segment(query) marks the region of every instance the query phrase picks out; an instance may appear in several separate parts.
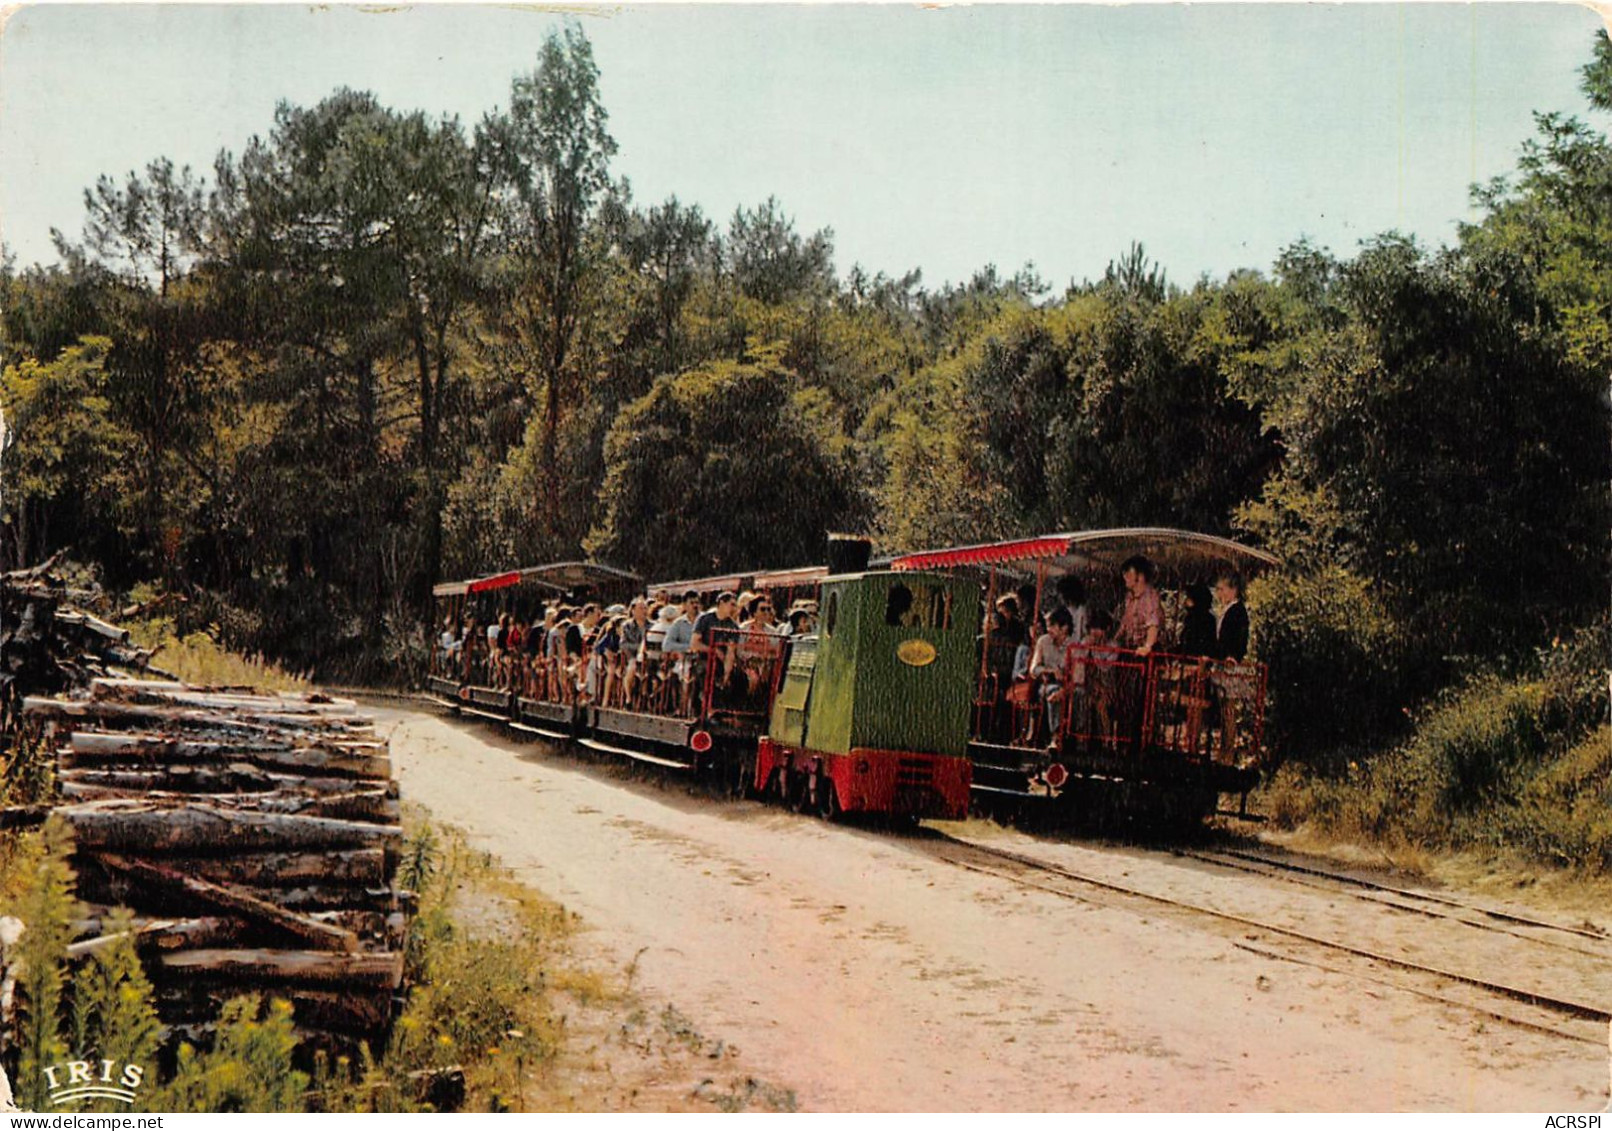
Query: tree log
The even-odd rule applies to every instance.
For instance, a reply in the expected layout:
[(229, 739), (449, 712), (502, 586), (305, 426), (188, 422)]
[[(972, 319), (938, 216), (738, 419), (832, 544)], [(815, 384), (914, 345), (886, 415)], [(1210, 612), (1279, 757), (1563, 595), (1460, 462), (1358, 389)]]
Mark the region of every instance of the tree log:
[(352, 953), (358, 950), (358, 940), (352, 932), (338, 926), (320, 922), (284, 909), (259, 898), (140, 860), (134, 860), (112, 855), (102, 855), (101, 863), (157, 887), (184, 894), (205, 905), (272, 926), (320, 949)]
[(200, 804), (158, 804), (136, 799), (116, 799), (63, 806), (57, 810), (71, 825), (80, 849), (132, 849), (146, 853), (183, 854), (373, 847), (401, 842), (402, 832), (398, 826), (321, 817), (225, 810)]
[(261, 888), (288, 887), (311, 883), (339, 886), (377, 887), (385, 884), (385, 853), (378, 848), (312, 853), (259, 853), (214, 857), (198, 857), (185, 861), (186, 868), (197, 876), (216, 882), (254, 885)]
[(122, 679), (103, 677), (91, 681), (91, 695), (96, 701), (153, 706), (164, 705), (234, 712), (298, 715), (332, 720), (343, 725), (372, 721), (358, 716), (356, 702), (351, 700), (331, 700), (327, 702), (315, 702), (297, 695), (258, 694), (236, 690), (200, 688), (174, 682)]
[[(336, 990), (280, 985), (267, 990), (265, 995), (287, 1001), (293, 1006), (293, 1017), (298, 1029), (312, 1028), (362, 1034), (375, 1032), (386, 1025), (393, 1010), (393, 995), (389, 989)], [(182, 982), (163, 982), (156, 986), (155, 1003), (161, 1018), (170, 1025), (210, 1021), (217, 1016), (226, 1001), (252, 988), (201, 984), (188, 978)]]
[(70, 944), (67, 950), (68, 958), (75, 958), (94, 953), (132, 932), (137, 945), (142, 950), (172, 950), (214, 947), (240, 942), (249, 931), (249, 924), (240, 918), (203, 917), (188, 919), (136, 919), (131, 924), (131, 932), (104, 934), (100, 933), (110, 924), (106, 918), (94, 920), (97, 929), (94, 936)]
[(118, 788), (63, 781), (61, 788), (63, 796), (74, 801), (141, 800), (166, 804), (192, 804), (205, 803), (221, 810), (332, 818), (395, 824), (402, 816), (398, 803), (388, 798), (382, 788), (338, 794), (318, 795), (286, 791), (277, 791), (236, 794), (209, 794)]
[(142, 792), (161, 791), (202, 794), (236, 794), (245, 792), (281, 790), (319, 794), (351, 793), (357, 785), (379, 789), (387, 799), (397, 800), (400, 792), (396, 781), (331, 777), (306, 777), (295, 774), (268, 772), (242, 761), (218, 768), (202, 765), (172, 765), (154, 769), (58, 769), (58, 782)]
[[(160, 889), (102, 864), (95, 855), (80, 855), (74, 857), (78, 896), (112, 906), (129, 907), (144, 915), (180, 919), (197, 916), (198, 902), (183, 890)], [(291, 912), (309, 915), (332, 911), (365, 911), (391, 915), (402, 905), (389, 887), (303, 882), (300, 886), (279, 888), (254, 885), (233, 885), (233, 890)], [(284, 933), (259, 924), (254, 926), (254, 938), (241, 940), (242, 945), (273, 945), (283, 940)], [(192, 861), (175, 861), (187, 869)]]
[(159, 956), (160, 965), (164, 970), (227, 978), (239, 984), (290, 982), (294, 983), (351, 985), (395, 989), (402, 983), (403, 955), (398, 952), (336, 954), (322, 951), (299, 951), (262, 949), (240, 950), (207, 949), (182, 951)]
[(384, 743), (339, 741), (295, 742), (195, 741), (159, 736), (76, 730), (70, 734), (67, 749), (59, 752), (58, 761), (67, 769), (88, 765), (131, 762), (140, 763), (147, 769), (197, 763), (244, 763), (282, 771), (295, 770), (327, 776), (344, 776), (372, 780), (386, 780), (391, 778), (391, 763)]
[(43, 824), (48, 818), (54, 807), (48, 804), (16, 806), (0, 808), (0, 830), (34, 827)]
[(114, 725), (158, 726), (164, 729), (180, 729), (236, 735), (249, 735), (274, 731), (323, 732), (355, 737), (373, 736), (374, 728), (369, 720), (329, 718), (305, 715), (237, 710), (228, 713), (173, 706), (143, 706), (101, 701), (65, 700), (29, 695), (23, 703), (24, 714), (47, 718), (94, 719)]

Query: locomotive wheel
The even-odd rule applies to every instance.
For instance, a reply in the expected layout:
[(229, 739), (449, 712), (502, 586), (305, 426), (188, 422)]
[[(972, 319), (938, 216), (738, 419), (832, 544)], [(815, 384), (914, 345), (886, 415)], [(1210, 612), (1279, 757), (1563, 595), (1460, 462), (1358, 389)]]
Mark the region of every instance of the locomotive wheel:
[(765, 788), (762, 792), (763, 800), (771, 802), (783, 807), (787, 807), (787, 770), (782, 767), (775, 767), (771, 772)]
[(826, 775), (820, 775), (818, 779), (818, 813), (824, 819), (832, 823), (839, 821), (843, 814), (833, 781)]
[(778, 787), (776, 795), (779, 803), (783, 808), (794, 811), (799, 811), (801, 806), (800, 798), (805, 792), (804, 776), (785, 765), (778, 770)]
[(803, 814), (811, 814), (815, 808), (813, 775), (808, 772), (801, 772), (793, 776), (790, 804), (791, 809)]

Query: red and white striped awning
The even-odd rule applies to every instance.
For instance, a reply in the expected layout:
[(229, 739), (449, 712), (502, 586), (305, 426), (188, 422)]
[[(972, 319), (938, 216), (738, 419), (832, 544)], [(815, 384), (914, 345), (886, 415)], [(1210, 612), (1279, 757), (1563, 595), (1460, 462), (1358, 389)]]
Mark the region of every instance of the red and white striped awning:
[(1265, 552), (1216, 536), (1166, 528), (1126, 528), (1055, 534), (912, 553), (896, 557), (889, 568), (899, 571), (1028, 565), (1035, 564), (1075, 573), (1117, 572), (1124, 561), (1134, 555), (1147, 556), (1157, 567), (1174, 572), (1200, 571), (1227, 564), (1250, 576), (1281, 564), (1278, 559)]

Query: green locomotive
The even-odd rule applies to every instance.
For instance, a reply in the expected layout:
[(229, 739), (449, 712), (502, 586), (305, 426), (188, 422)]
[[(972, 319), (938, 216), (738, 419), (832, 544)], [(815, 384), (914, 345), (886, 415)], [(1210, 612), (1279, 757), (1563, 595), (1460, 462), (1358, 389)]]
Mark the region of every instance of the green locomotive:
[(821, 586), (819, 634), (795, 642), (781, 686), (773, 702), (768, 732), (757, 743), (754, 788), (801, 808), (814, 808), (828, 816), (852, 812), (956, 819), (966, 815), (970, 794), (968, 735), (973, 688), (976, 585), (944, 574), (879, 571), (828, 577)]

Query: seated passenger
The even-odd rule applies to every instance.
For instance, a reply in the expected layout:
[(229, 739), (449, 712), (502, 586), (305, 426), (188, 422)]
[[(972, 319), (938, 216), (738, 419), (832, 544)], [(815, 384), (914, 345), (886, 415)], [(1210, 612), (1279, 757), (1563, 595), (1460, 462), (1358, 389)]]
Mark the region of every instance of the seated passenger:
[(507, 690), (516, 690), (519, 669), (524, 650), (526, 629), (524, 617), (513, 616), (505, 638), (501, 674), (503, 688)]
[(1027, 642), (1027, 635), (1024, 624), (1019, 617), (1020, 607), (1016, 597), (1006, 594), (996, 601), (996, 616), (990, 630), (992, 641), (1016, 647)]
[(604, 614), (602, 608), (596, 603), (590, 602), (583, 607), (581, 621), (576, 625), (580, 638), (580, 646), (576, 659), (574, 676), (577, 683), (577, 690), (586, 701), (595, 701), (599, 691), (599, 668), (592, 653), (602, 632)]
[(444, 675), (451, 675), (454, 669), (454, 664), (458, 657), (460, 640), (456, 633), (453, 616), (450, 614), (444, 619), (443, 628), (438, 640), (438, 673)]
[(500, 614), (497, 618), (489, 622), (486, 632), (486, 655), (483, 673), (483, 684), (490, 687), (495, 685), (502, 651), (501, 643), (507, 631), (507, 614)]
[(590, 657), (591, 669), (590, 698), (604, 706), (610, 707), (618, 705), (618, 696), (624, 672), (620, 632), (626, 618), (621, 614), (607, 614), (596, 631)]
[(752, 620), (742, 628), (738, 646), (740, 663), (747, 683), (747, 689), (752, 697), (762, 694), (771, 686), (775, 676), (773, 668), (783, 651), (780, 629), (771, 598), (762, 594), (754, 603)]
[(679, 606), (668, 603), (658, 606), (646, 631), (641, 672), (641, 697), (644, 709), (658, 713), (667, 711), (666, 692), (671, 685), (670, 663), (664, 651), (665, 640), (672, 625), (679, 615)]
[(1056, 582), (1056, 592), (1063, 607), (1069, 610), (1072, 620), (1070, 639), (1078, 643), (1085, 637), (1088, 625), (1089, 615), (1086, 603), (1085, 586), (1081, 579), (1073, 574), (1066, 574)]
[(692, 694), (692, 647), (694, 626), (701, 614), (699, 595), (693, 590), (683, 595), (680, 615), (669, 625), (663, 645), (663, 653), (672, 659), (671, 677), (676, 681), (679, 698), (679, 713), (686, 715), (690, 710)]
[(543, 622), (534, 621), (527, 630), (523, 651), (523, 693), (528, 697), (540, 696), (543, 676), (543, 658), (549, 631), (556, 614), (555, 610), (551, 607), (546, 609)]
[(629, 604), (629, 615), (623, 619), (618, 629), (619, 649), (622, 660), (622, 701), (631, 705), (651, 625), (649, 603), (645, 597), (637, 597)]
[(1047, 631), (1038, 638), (1029, 666), (1029, 676), (1040, 684), (1040, 699), (1045, 703), (1048, 733), (1054, 737), (1058, 734), (1064, 697), (1065, 670), (1072, 618), (1067, 608), (1059, 607), (1048, 616)]
[(738, 633), (738, 624), (734, 618), (737, 610), (737, 598), (733, 593), (725, 591), (718, 596), (714, 608), (702, 614), (695, 622), (690, 650), (694, 658), (693, 677), (697, 695), (702, 694), (707, 681), (713, 686), (726, 686), (732, 678), (736, 657), (736, 640)]

